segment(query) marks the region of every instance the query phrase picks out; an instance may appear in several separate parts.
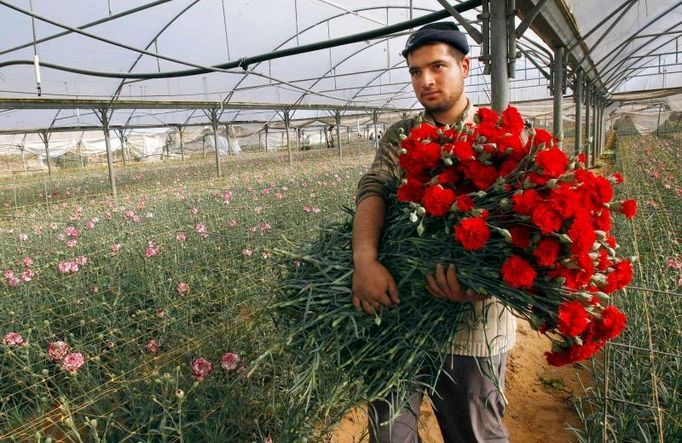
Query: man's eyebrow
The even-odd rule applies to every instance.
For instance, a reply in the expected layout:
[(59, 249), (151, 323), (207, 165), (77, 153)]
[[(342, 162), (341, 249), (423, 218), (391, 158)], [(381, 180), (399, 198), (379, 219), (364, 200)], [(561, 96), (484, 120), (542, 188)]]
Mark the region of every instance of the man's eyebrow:
[[(425, 66), (432, 66), (436, 64), (447, 64), (448, 62), (447, 60), (443, 59), (437, 59), (426, 64)], [(411, 66), (413, 67), (408, 67), (408, 71), (410, 71), (410, 72), (417, 69), (421, 69), (423, 67), (419, 66)]]

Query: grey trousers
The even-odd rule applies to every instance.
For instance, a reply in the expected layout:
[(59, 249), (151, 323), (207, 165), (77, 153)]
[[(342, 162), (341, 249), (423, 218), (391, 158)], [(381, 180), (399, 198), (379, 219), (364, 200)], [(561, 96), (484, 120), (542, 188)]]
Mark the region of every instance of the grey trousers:
[[(504, 390), (504, 373), (506, 365), (507, 352), (491, 358), (482, 358), (454, 355), (450, 355), (444, 363), (443, 369), (437, 383), (435, 394), (431, 398), (442, 435), (445, 443), (478, 443), (485, 442), (508, 443), (508, 435), (502, 421), (504, 410), (504, 400), (489, 377), (492, 375), (499, 380), (500, 388)], [(420, 390), (410, 395), (408, 408), (403, 410), (393, 423), (389, 422), (393, 408), (390, 402), (373, 402), (368, 406), (370, 443), (416, 443), (421, 441), (417, 433), (419, 412), (424, 393)]]

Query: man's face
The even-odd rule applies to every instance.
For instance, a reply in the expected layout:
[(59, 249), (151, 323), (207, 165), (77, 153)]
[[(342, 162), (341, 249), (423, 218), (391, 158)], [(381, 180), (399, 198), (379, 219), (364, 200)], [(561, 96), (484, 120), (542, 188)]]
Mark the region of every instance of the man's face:
[(437, 43), (423, 46), (414, 50), (408, 55), (407, 60), (413, 88), (417, 98), (427, 111), (434, 113), (445, 112), (454, 106), (463, 94), (464, 88), (464, 80), (469, 74), (469, 58), (460, 54), (458, 58), (453, 55), (457, 52), (445, 43)]

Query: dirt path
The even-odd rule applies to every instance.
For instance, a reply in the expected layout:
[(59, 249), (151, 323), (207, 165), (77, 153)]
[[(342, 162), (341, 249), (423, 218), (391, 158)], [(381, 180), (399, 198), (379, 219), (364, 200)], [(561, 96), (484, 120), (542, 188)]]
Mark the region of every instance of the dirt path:
[[(570, 401), (571, 396), (582, 392), (577, 375), (589, 386), (589, 373), (570, 367), (555, 368), (545, 364), (543, 354), (549, 347), (549, 341), (531, 329), (527, 323), (520, 321), (517, 331), (517, 343), (511, 354), (506, 375), (506, 395), (509, 401), (505, 416), (505, 423), (509, 431), (511, 443), (563, 443), (577, 441), (572, 433), (566, 429), (569, 425), (580, 429), (580, 422)], [(369, 441), (365, 433), (367, 421), (362, 411), (353, 411), (345, 417), (332, 437), (332, 443), (358, 443)], [(422, 406), (422, 417), (420, 425), (420, 435), (424, 443), (439, 443), (443, 441), (434, 415), (426, 400)]]

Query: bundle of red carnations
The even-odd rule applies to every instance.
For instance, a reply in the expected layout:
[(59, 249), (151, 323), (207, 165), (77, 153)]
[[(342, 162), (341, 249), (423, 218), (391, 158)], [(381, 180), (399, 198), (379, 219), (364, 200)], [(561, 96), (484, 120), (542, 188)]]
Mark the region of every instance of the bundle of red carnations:
[(297, 245), (293, 251), (277, 250), (283, 274), (265, 311), (273, 319), (282, 339), (256, 359), (250, 371), (264, 370), (283, 350), (292, 360), (296, 381), (289, 387), (291, 406), (286, 428), (293, 439), (303, 420), (332, 425), (346, 412), (364, 401), (382, 400), (403, 403), (414, 389), (434, 388), (464, 314), (473, 305), (453, 302), (432, 296), (426, 291), (425, 275), (433, 272), (437, 263), (456, 263), (459, 282), (480, 294), (493, 296), (552, 339), (554, 349), (546, 354), (550, 364), (560, 365), (588, 358), (624, 328), (625, 316), (609, 302), (611, 294), (631, 282), (631, 262), (616, 255), (616, 240), (611, 234), (611, 212), (621, 212), (631, 218), (637, 210), (634, 201), (614, 202), (611, 184), (621, 182), (622, 176), (600, 177), (585, 169), (582, 155), (570, 160), (545, 130), (524, 129), (523, 119), (512, 106), (499, 117), (491, 109), (479, 109), (477, 123), (455, 128), (436, 128), (424, 122), (403, 138), (400, 164), (404, 171), (403, 184), (391, 179), (386, 183), (387, 209), (379, 250), (379, 260), (395, 278), (402, 302), (394, 308), (377, 312), (374, 317), (355, 310), (351, 302), (352, 273), (352, 219), (322, 227), (317, 239)]
[[(508, 107), (500, 118), (492, 109), (480, 108), (476, 116), (477, 125), (467, 124), (459, 128), (437, 128), (424, 122), (403, 138), (400, 164), (406, 176), (397, 191), (398, 200), (412, 204), (412, 222), (418, 222), (422, 218), (440, 218), (452, 232), (453, 240), (465, 250), (488, 257), (505, 257), (502, 263), (495, 259), (475, 262), (483, 274), (501, 275), (496, 283), (478, 281), (475, 275), (465, 279), (469, 286), (481, 293), (497, 296), (518, 315), (529, 317), (534, 327), (554, 339), (554, 350), (546, 353), (549, 364), (562, 365), (590, 357), (608, 340), (620, 334), (625, 324), (625, 316), (616, 306), (606, 306), (610, 295), (628, 284), (632, 277), (632, 261), (616, 256), (616, 239), (611, 234), (611, 212), (620, 212), (630, 219), (637, 213), (635, 200), (613, 202), (613, 184), (623, 182), (620, 173), (607, 178), (595, 174), (584, 168), (585, 155), (570, 159), (550, 134), (541, 129), (524, 130), (524, 122), (515, 107)], [(467, 269), (466, 258), (454, 255), (460, 269)]]

